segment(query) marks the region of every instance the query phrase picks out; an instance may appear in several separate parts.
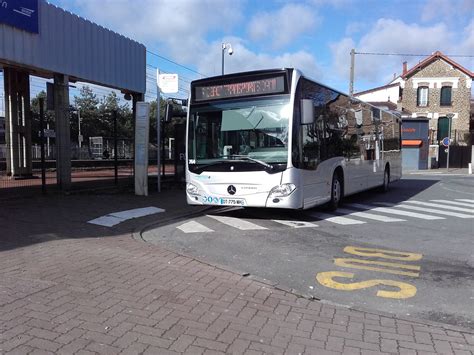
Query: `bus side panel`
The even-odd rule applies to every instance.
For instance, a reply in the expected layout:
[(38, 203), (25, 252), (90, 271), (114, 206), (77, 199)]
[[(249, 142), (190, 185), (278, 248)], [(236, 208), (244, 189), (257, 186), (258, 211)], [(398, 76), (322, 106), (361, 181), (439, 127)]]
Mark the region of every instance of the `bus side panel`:
[(365, 190), (367, 187), (367, 183), (366, 162), (358, 158), (354, 158), (350, 159), (346, 159), (344, 162), (344, 195), (349, 195)]
[(337, 157), (321, 161), (315, 170), (309, 170), (299, 169), (301, 176), (301, 184), (303, 192), (303, 208), (305, 209), (324, 204), (330, 200), (330, 191), (333, 175), (336, 168), (343, 165), (343, 158)]

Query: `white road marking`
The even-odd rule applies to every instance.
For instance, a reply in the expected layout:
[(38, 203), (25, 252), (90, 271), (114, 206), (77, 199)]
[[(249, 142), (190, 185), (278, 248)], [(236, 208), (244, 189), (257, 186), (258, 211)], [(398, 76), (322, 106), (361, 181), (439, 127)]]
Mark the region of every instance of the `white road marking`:
[(404, 219), (400, 219), (386, 216), (378, 215), (373, 214), (365, 212), (360, 212), (348, 209), (342, 208), (338, 208), (338, 210), (336, 211), (353, 216), (361, 217), (363, 218), (375, 220), (383, 222), (401, 222), (405, 221)]
[(295, 228), (302, 228), (319, 227), (316, 224), (304, 221), (283, 220), (282, 220), (272, 220), (272, 221), (285, 225)]
[(248, 221), (242, 219), (231, 217), (223, 216), (209, 215), (205, 215), (229, 226), (242, 230), (266, 230), (267, 228), (258, 225)]
[(459, 201), (473, 203), (474, 205), (474, 200), (470, 199), (456, 199), (456, 201)]
[(447, 209), (457, 211), (463, 212), (474, 213), (474, 209), (470, 209), (452, 206), (448, 206), (443, 204), (432, 203), (419, 201), (408, 200), (403, 202), (406, 203), (421, 205), (431, 207), (435, 207), (443, 209)]
[(354, 204), (348, 204), (348, 206), (363, 209), (379, 212), (390, 214), (400, 215), (427, 220), (431, 220), (446, 219), (443, 217), (435, 216), (405, 211), (399, 210), (392, 208), (376, 207), (369, 205), (353, 203)]
[(361, 224), (365, 224), (366, 222), (335, 215), (328, 214), (324, 213), (321, 213), (317, 212), (319, 213), (314, 213), (310, 214), (310, 216), (330, 222), (342, 225), (350, 225)]
[(102, 216), (92, 220), (91, 220), (86, 223), (93, 224), (108, 227), (112, 227), (126, 220), (124, 219), (113, 216), (107, 215), (106, 216)]
[(459, 206), (470, 207), (474, 209), (474, 204), (470, 203), (466, 203), (453, 201), (445, 200), (429, 200), (432, 202), (436, 202), (445, 204), (449, 204)]
[(465, 174), (457, 173), (452, 173), (434, 172), (429, 173), (421, 172), (410, 172), (407, 174), (414, 175), (427, 175), (425, 176), (434, 175), (452, 176), (462, 176)]
[(157, 213), (165, 212), (165, 210), (160, 208), (154, 207), (147, 207), (143, 208), (140, 208), (117, 212), (108, 215), (124, 219), (128, 219), (137, 218)]
[(456, 217), (461, 218), (474, 218), (474, 215), (469, 215), (456, 212), (435, 209), (423, 207), (407, 205), (405, 204), (400, 204), (398, 205), (390, 203), (381, 202), (376, 204), (381, 205), (389, 207), (394, 207), (407, 209), (438, 214), (443, 215)]
[(213, 232), (213, 230), (197, 222), (193, 221), (189, 221), (177, 227), (176, 228), (181, 230), (182, 232), (187, 233), (202, 233)]
[(165, 210), (160, 208), (154, 207), (146, 207), (144, 208), (140, 208), (123, 211), (116, 212), (103, 216), (94, 219), (87, 222), (87, 223), (109, 227), (114, 226), (129, 219), (137, 218), (157, 213), (165, 212)]

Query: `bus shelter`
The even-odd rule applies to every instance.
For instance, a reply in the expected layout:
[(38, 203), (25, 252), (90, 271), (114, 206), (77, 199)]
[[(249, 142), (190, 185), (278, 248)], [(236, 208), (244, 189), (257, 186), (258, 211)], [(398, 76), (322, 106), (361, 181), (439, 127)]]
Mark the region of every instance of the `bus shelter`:
[(28, 176), (32, 172), (30, 93), (30, 75), (53, 80), (51, 100), (54, 104), (54, 113), (56, 125), (56, 138), (57, 150), (56, 171), (58, 187), (62, 190), (69, 190), (71, 182), (71, 146), (69, 112), (69, 85), (77, 81), (95, 84), (119, 90), (128, 97), (133, 99), (133, 108), (137, 101), (142, 101), (146, 87), (146, 47), (139, 43), (48, 3), (44, 0), (3, 0), (0, 9), (0, 68), (3, 72), (5, 97), (5, 134), (6, 154), (5, 158), (6, 174), (11, 177), (20, 176)]

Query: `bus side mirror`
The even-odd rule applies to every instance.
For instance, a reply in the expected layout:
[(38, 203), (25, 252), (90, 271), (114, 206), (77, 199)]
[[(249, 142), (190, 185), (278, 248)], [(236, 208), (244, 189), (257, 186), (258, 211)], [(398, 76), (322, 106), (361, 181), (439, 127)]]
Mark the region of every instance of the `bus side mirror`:
[(301, 99), (300, 106), (301, 110), (301, 124), (304, 125), (309, 124), (313, 124), (314, 122), (314, 105), (312, 100), (310, 99)]

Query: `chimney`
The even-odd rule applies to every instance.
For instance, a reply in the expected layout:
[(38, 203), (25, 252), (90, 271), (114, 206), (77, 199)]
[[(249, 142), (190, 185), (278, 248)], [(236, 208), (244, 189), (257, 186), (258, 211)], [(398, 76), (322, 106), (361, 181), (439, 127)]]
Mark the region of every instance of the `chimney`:
[(407, 62), (405, 61), (404, 60), (403, 65), (402, 75), (405, 75), (407, 72)]

